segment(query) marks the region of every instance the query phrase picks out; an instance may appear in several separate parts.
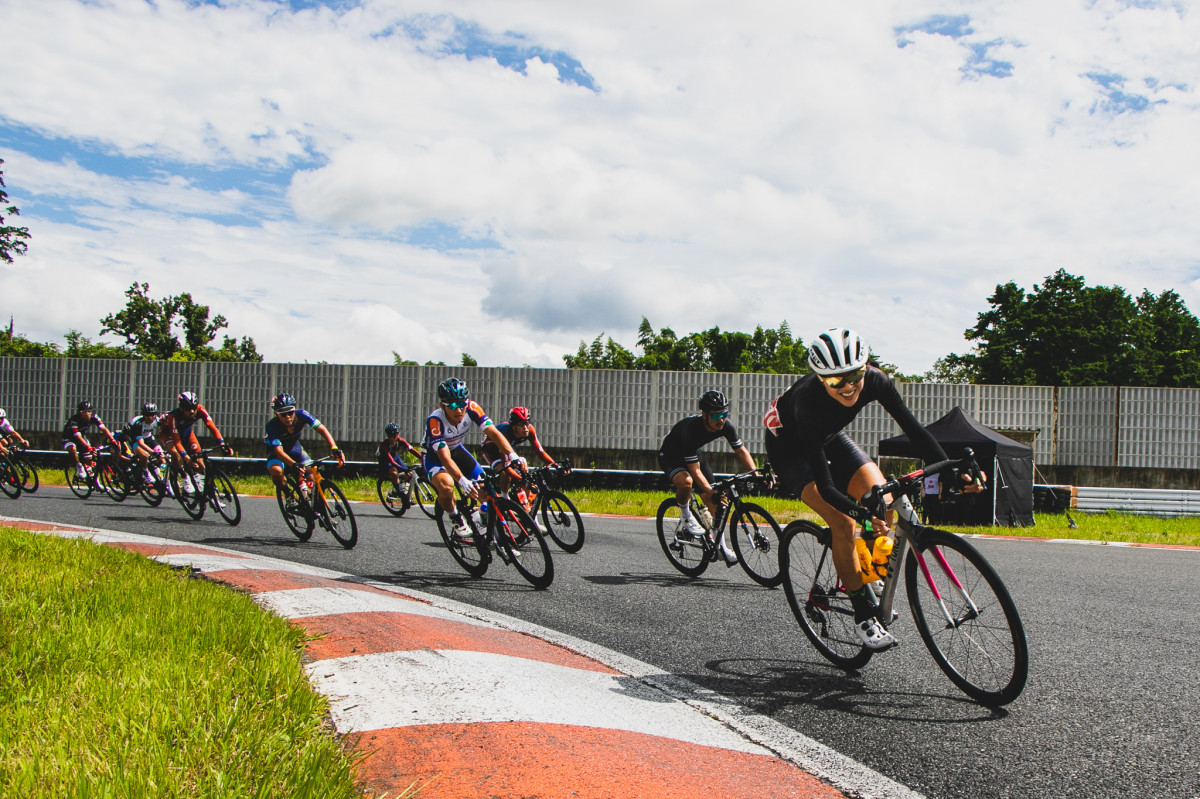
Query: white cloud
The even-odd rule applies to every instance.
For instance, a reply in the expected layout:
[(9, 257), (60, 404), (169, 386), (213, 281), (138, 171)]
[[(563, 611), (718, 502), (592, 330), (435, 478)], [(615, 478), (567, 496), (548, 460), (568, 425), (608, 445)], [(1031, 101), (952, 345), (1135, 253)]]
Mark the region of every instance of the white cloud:
[[(297, 320), (310, 332), (309, 360), (389, 362), (392, 349), (413, 360), (453, 360), (464, 350), (485, 363), (548, 365), (603, 330), (630, 346), (640, 317), (682, 333), (712, 327), (747, 330), (788, 320), (797, 335), (852, 320), (886, 358), (913, 372), (966, 345), (961, 337), (997, 283), (1013, 280), (1028, 288), (1059, 267), (1135, 292), (1173, 288), (1198, 312), (1197, 155), (1200, 17), (1189, 7), (1138, 3), (927, 2), (682, 4), (367, 0), (355, 8), (296, 11), (262, 0), (191, 6), (179, 0), (0, 1), (0, 16), (23, 35), (6, 42), (6, 60), (22, 66), (21, 78), (0, 85), (6, 179), (35, 237), (19, 271), (4, 273), (12, 301), (38, 308), (44, 338), (118, 308), (129, 281), (148, 280), (154, 292), (193, 291), (274, 359), (292, 359)], [(211, 164), (234, 168), (228, 176), (269, 168), (268, 185), (292, 173), (286, 193), (240, 177), (198, 177)], [(90, 295), (42, 308), (35, 298), (66, 283)], [(570, 82), (570, 66), (555, 53), (577, 60), (595, 85)], [(463, 53), (476, 33), (497, 57)], [(415, 247), (421, 236), (444, 235), (449, 244)], [(537, 53), (504, 62), (522, 44)]]

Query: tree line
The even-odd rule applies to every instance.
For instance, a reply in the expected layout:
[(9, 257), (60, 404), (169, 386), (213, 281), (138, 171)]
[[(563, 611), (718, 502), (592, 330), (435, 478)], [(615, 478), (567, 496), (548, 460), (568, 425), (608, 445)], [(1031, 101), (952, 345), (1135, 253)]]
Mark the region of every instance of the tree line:
[[(1120, 286), (1087, 286), (1085, 279), (1060, 269), (1027, 292), (1011, 281), (997, 286), (987, 301), (989, 308), (977, 315), (977, 324), (963, 333), (972, 346), (966, 353), (945, 355), (924, 375), (907, 375), (872, 355), (872, 360), (896, 379), (907, 381), (1012, 385), (1086, 386), (1101, 385), (1200, 387), (1200, 323), (1176, 292), (1168, 289), (1157, 295), (1147, 290), (1134, 299)], [(808, 373), (805, 341), (794, 339), (785, 321), (775, 331), (758, 327), (751, 333), (712, 329), (680, 336), (668, 327), (656, 331), (644, 316), (638, 329), (636, 354), (602, 333), (589, 343), (581, 341), (576, 353), (561, 356), (568, 368), (740, 372)]]

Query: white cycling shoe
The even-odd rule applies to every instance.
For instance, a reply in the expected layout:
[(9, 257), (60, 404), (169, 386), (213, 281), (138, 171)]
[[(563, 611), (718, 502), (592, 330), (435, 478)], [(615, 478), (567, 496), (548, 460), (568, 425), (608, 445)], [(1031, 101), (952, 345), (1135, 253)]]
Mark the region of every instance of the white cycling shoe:
[(690, 513), (685, 520), (685, 527), (688, 533), (698, 537), (705, 534), (706, 530), (701, 522)]
[(856, 624), (855, 629), (864, 646), (874, 651), (883, 650), (895, 645), (897, 641), (893, 635), (881, 625), (877, 619), (872, 618)]

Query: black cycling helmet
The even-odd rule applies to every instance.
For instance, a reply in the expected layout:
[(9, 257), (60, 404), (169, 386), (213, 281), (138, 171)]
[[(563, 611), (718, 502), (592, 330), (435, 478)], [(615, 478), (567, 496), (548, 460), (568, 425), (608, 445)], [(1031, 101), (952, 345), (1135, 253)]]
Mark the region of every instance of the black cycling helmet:
[(388, 423), (385, 427), (385, 434), (389, 436), (396, 435), (400, 434), (400, 428), (398, 424), (393, 422), (394, 423)]
[(90, 411), (94, 410), (91, 402), (87, 400), (80, 400), (77, 405), (77, 412)]
[(448, 402), (465, 400), (469, 398), (469, 391), (467, 386), (464, 381), (452, 377), (445, 380), (440, 383), (437, 388), (437, 393), (439, 402)]
[(699, 409), (707, 413), (711, 413), (723, 410), (729, 407), (729, 402), (722, 392), (715, 390), (710, 390), (701, 395), (699, 402)]
[(147, 402), (142, 405), (141, 410), (143, 416), (158, 414), (158, 408), (156, 404), (152, 402)]
[(531, 416), (528, 408), (521, 406), (511, 408), (509, 418), (509, 423), (527, 425), (531, 422)]
[(197, 408), (199, 404), (197, 396), (194, 392), (188, 391), (183, 391), (177, 396), (179, 408), (186, 410), (193, 410)]
[(293, 411), (297, 409), (297, 402), (290, 394), (282, 393), (273, 398), (272, 403), (273, 410), (277, 413), (289, 411)]

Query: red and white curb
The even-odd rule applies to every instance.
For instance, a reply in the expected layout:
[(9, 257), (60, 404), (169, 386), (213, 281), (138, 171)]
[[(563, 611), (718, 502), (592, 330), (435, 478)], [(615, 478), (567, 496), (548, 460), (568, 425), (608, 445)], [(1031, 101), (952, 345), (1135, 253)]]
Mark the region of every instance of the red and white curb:
[(844, 797), (913, 798), (921, 795), (796, 732), (689, 681), (600, 646), (520, 620), (417, 591), (361, 582), (346, 574), (255, 555), (134, 534), (0, 517), (1, 524), (122, 547), (174, 566), (192, 568), (210, 578), (250, 592), (259, 604), (292, 621), (315, 637), (306, 647), (310, 680), (328, 699), (336, 730), (368, 755), (358, 769), (366, 790), (395, 797), (411, 787), (421, 799), (473, 797)]

